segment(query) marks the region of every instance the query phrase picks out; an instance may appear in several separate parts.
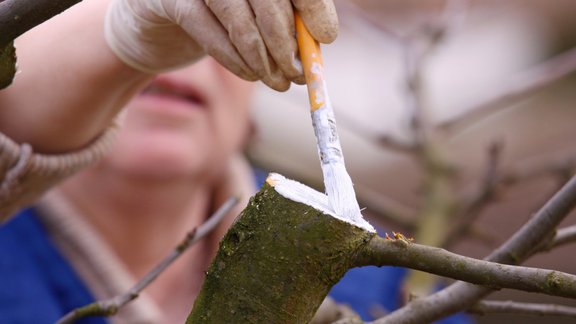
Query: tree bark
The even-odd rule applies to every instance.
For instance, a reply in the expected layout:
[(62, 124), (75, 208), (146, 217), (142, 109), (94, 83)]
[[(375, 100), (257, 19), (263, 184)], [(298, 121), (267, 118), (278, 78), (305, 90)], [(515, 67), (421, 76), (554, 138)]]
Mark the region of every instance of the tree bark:
[(5, 0), (0, 2), (0, 48), (4, 48), (7, 44), (25, 32), (39, 24), (62, 12), (82, 0)]
[(273, 184), (266, 183), (250, 202), (220, 243), (220, 248), (207, 273), (203, 287), (188, 318), (187, 323), (308, 323), (330, 290), (353, 264), (355, 255), (376, 234), (336, 218), (309, 205), (286, 198), (277, 192)]
[(14, 77), (16, 69), (16, 57), (12, 41), (25, 32), (67, 9), (82, 0), (0, 0), (0, 90), (10, 85)]
[(16, 72), (16, 57), (14, 45), (11, 41), (10, 43), (0, 50), (0, 90), (5, 88), (11, 84)]

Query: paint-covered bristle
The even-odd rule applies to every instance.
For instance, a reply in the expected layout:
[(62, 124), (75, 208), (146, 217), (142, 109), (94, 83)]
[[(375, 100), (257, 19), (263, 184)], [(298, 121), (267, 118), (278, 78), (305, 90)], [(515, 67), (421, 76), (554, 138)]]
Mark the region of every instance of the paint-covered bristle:
[(325, 191), (328, 197), (328, 200), (334, 212), (340, 216), (353, 221), (359, 221), (362, 217), (355, 193), (352, 181), (345, 167), (343, 155), (336, 126), (336, 122), (333, 110), (329, 100), (326, 100), (321, 108), (313, 111), (311, 114), (314, 130), (317, 140), (317, 145), (324, 179)]
[(359, 221), (362, 217), (359, 205), (357, 201), (352, 181), (343, 163), (327, 163), (322, 166), (325, 188), (329, 203), (334, 211), (334, 212), (343, 217), (355, 221)]

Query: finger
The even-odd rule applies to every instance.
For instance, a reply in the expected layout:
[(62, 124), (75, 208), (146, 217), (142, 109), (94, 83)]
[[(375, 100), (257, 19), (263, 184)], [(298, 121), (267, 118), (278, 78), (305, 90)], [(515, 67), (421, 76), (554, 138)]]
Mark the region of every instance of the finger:
[(290, 82), (280, 71), (273, 60), (270, 60), (271, 67), (272, 71), (277, 71), (269, 75), (263, 76), (262, 80), (266, 85), (275, 90), (280, 91), (284, 91), (288, 90), (290, 86)]
[(246, 63), (230, 40), (227, 32), (207, 6), (201, 1), (188, 1), (187, 6), (175, 11), (174, 21), (178, 24), (188, 33), (191, 38), (203, 48), (205, 52), (213, 57), (222, 65), (233, 73), (242, 78), (249, 81), (254, 81), (260, 78)]
[(255, 20), (261, 35), (271, 56), (286, 78), (290, 80), (300, 80), (303, 76), (303, 71), (300, 63), (297, 57), (297, 44), (295, 36), (294, 17), (291, 1), (287, 0), (269, 0), (265, 1), (257, 0), (249, 0), (251, 6), (255, 16)]
[(278, 82), (283, 83), (285, 78), (275, 64), (270, 61), (267, 48), (258, 28), (255, 19), (254, 14), (247, 1), (243, 0), (230, 1), (226, 0), (205, 0), (206, 4), (218, 19), (223, 27), (227, 30), (230, 39), (243, 59), (258, 76), (268, 85), (275, 88)]
[(292, 0), (293, 5), (299, 12), (305, 25), (316, 40), (322, 43), (330, 43), (335, 40), (338, 32), (338, 19), (334, 5), (333, 0)]
[(299, 76), (299, 77), (292, 80), (291, 81), (297, 84), (302, 85), (306, 84), (305, 76), (303, 75)]

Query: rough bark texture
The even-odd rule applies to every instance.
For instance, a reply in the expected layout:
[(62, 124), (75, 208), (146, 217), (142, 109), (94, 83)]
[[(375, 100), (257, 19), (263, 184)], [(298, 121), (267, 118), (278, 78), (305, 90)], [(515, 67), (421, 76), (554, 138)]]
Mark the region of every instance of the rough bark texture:
[(4, 48), (0, 50), (0, 89), (5, 88), (11, 84), (13, 79), (16, 72), (16, 58), (15, 49), (12, 42)]
[(5, 0), (0, 2), (0, 47), (2, 48), (17, 37), (37, 25), (62, 12), (82, 0)]
[(218, 253), (210, 267), (203, 287), (188, 318), (187, 323), (308, 323), (332, 286), (337, 283), (350, 267), (357, 251), (367, 244), (374, 234), (339, 220), (303, 204), (289, 200), (278, 194), (271, 185), (266, 184), (251, 201), (221, 242)]
[(10, 85), (14, 77), (16, 70), (16, 58), (13, 40), (25, 32), (67, 9), (82, 0), (0, 0), (0, 90)]

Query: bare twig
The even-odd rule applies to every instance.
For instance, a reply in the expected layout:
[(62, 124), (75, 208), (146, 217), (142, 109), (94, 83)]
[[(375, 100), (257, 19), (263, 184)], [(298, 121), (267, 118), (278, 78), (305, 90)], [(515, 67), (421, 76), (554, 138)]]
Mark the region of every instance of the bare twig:
[(509, 169), (502, 172), (500, 179), (503, 185), (513, 185), (542, 177), (548, 177), (552, 176), (560, 182), (559, 186), (568, 181), (576, 169), (576, 156), (570, 155), (567, 156), (565, 153), (559, 154), (551, 154), (549, 153), (542, 157), (530, 158)]
[(28, 30), (81, 1), (82, 0), (27, 0), (5, 0), (0, 2), (0, 48), (3, 48), (11, 41)]
[[(453, 15), (457, 13), (455, 4), (461, 1), (447, 1), (441, 16), (436, 17), (405, 43), (405, 52), (404, 59), (407, 90), (406, 97), (407, 106), (410, 116), (410, 124), (415, 142), (417, 147), (418, 159), (424, 169), (426, 193), (424, 199), (424, 205), (417, 226), (416, 239), (423, 244), (434, 246), (440, 246), (446, 239), (450, 221), (454, 213), (455, 204), (452, 181), (453, 177), (452, 167), (447, 160), (443, 150), (442, 139), (429, 119), (424, 80), (425, 67), (430, 55), (447, 36), (451, 31)], [(409, 292), (418, 295), (426, 295), (433, 291), (436, 279), (422, 272), (410, 272), (404, 284), (404, 288)]]
[(365, 31), (371, 31), (378, 30), (378, 36), (383, 35), (396, 43), (400, 43), (404, 42), (405, 37), (401, 35), (396, 31), (383, 24), (378, 20), (367, 14), (352, 1), (339, 1), (337, 6), (343, 8), (342, 13), (343, 22), (356, 28)]
[(440, 28), (446, 32), (452, 32), (458, 30), (464, 22), (469, 11), (470, 5), (471, 5), (470, 0), (447, 0), (442, 14), (443, 16), (439, 21), (442, 27)]
[(336, 302), (330, 297), (326, 297), (316, 312), (310, 324), (316, 324), (333, 323), (340, 320), (358, 320), (360, 319), (359, 315), (346, 304), (340, 304)]
[(461, 130), (480, 119), (503, 109), (534, 93), (567, 76), (576, 71), (576, 47), (560, 54), (553, 58), (532, 68), (527, 72), (506, 83), (502, 90), (495, 92), (493, 96), (482, 103), (466, 109), (467, 112), (456, 119), (442, 124), (441, 127), (448, 131), (452, 132)]
[[(558, 225), (576, 205), (576, 176), (569, 180), (531, 219), (500, 247), (487, 257), (487, 261), (512, 264), (517, 264), (529, 257), (532, 251), (540, 242), (551, 234)], [(469, 308), (479, 300), (494, 290), (462, 282), (457, 282), (432, 295), (414, 300), (402, 308), (374, 322), (378, 324), (391, 323), (425, 323), (434, 321), (443, 317)]]
[(559, 246), (576, 241), (576, 225), (571, 226), (567, 227), (561, 229), (557, 231), (557, 233), (554, 238), (550, 247), (551, 248), (559, 247)]
[(375, 131), (371, 131), (366, 128), (365, 124), (359, 121), (350, 114), (348, 113), (346, 109), (339, 109), (336, 105), (335, 107), (338, 111), (338, 118), (344, 128), (378, 146), (395, 152), (413, 154), (416, 149), (415, 144), (408, 141), (403, 141), (391, 135), (381, 134)]
[(456, 219), (456, 223), (450, 230), (442, 247), (448, 248), (454, 244), (459, 239), (470, 230), (470, 228), (482, 211), (495, 196), (499, 176), (497, 172), (502, 149), (502, 142), (495, 142), (489, 147), (488, 161), (481, 187), (477, 194), (468, 201), (460, 210)]
[(576, 318), (576, 308), (567, 306), (552, 304), (525, 303), (510, 301), (480, 301), (467, 310), (468, 312), (483, 315), (491, 313), (511, 313), (528, 315), (551, 316), (560, 316)]
[(338, 6), (343, 8), (342, 13), (343, 22), (365, 31), (375, 30), (379, 31), (379, 35), (383, 35), (398, 44), (402, 44), (415, 35), (422, 35), (423, 32), (427, 34), (438, 33), (442, 36), (448, 31), (457, 30), (459, 25), (462, 23), (467, 13), (470, 2), (469, 0), (447, 0), (446, 4), (440, 16), (434, 16), (432, 23), (426, 24), (415, 29), (401, 32), (397, 31), (382, 23), (382, 20), (369, 15), (365, 11), (352, 1), (342, 1), (338, 2)]
[(538, 248), (536, 252), (544, 252), (549, 251), (554, 248), (570, 243), (575, 242), (576, 240), (576, 224), (571, 226), (562, 228), (557, 231), (554, 237), (553, 237), (548, 241), (542, 244), (540, 248)]
[(424, 90), (422, 85), (423, 81), (423, 67), (428, 54), (434, 46), (430, 45), (425, 49), (419, 48), (412, 42), (407, 42), (404, 48), (405, 52), (404, 57), (407, 93), (406, 98), (407, 106), (410, 116), (410, 124), (414, 137), (415, 141), (418, 146), (423, 146), (426, 141), (427, 132), (430, 126), (426, 115), (427, 113), (424, 102)]
[(415, 226), (416, 211), (412, 208), (397, 201), (391, 198), (375, 192), (370, 188), (359, 186), (357, 191), (361, 205), (366, 208), (369, 212), (377, 218), (383, 221), (391, 223), (392, 226), (397, 226), (406, 231), (412, 231)]
[(413, 154), (416, 150), (416, 146), (411, 143), (405, 143), (399, 140), (392, 136), (383, 135), (376, 138), (375, 140), (378, 144), (384, 148), (403, 153)]
[(477, 241), (485, 246), (493, 249), (493, 248), (497, 247), (498, 239), (491, 230), (490, 232), (487, 228), (482, 227), (477, 224), (472, 224), (468, 230), (468, 237), (473, 239)]
[(434, 274), (496, 289), (506, 288), (572, 298), (576, 298), (576, 276), (558, 271), (502, 264), (463, 256), (438, 248), (413, 243), (400, 239), (385, 239), (379, 237), (372, 239), (364, 251), (359, 254), (357, 266), (373, 265), (380, 266), (399, 266)]
[(185, 237), (172, 252), (138, 282), (127, 292), (107, 300), (98, 301), (73, 310), (60, 319), (57, 323), (60, 324), (72, 323), (78, 319), (89, 316), (110, 316), (115, 314), (125, 305), (138, 297), (142, 290), (155, 280), (169, 265), (179, 257), (191, 246), (212, 231), (228, 213), (238, 202), (238, 198), (231, 197), (203, 224), (197, 228), (189, 232)]

